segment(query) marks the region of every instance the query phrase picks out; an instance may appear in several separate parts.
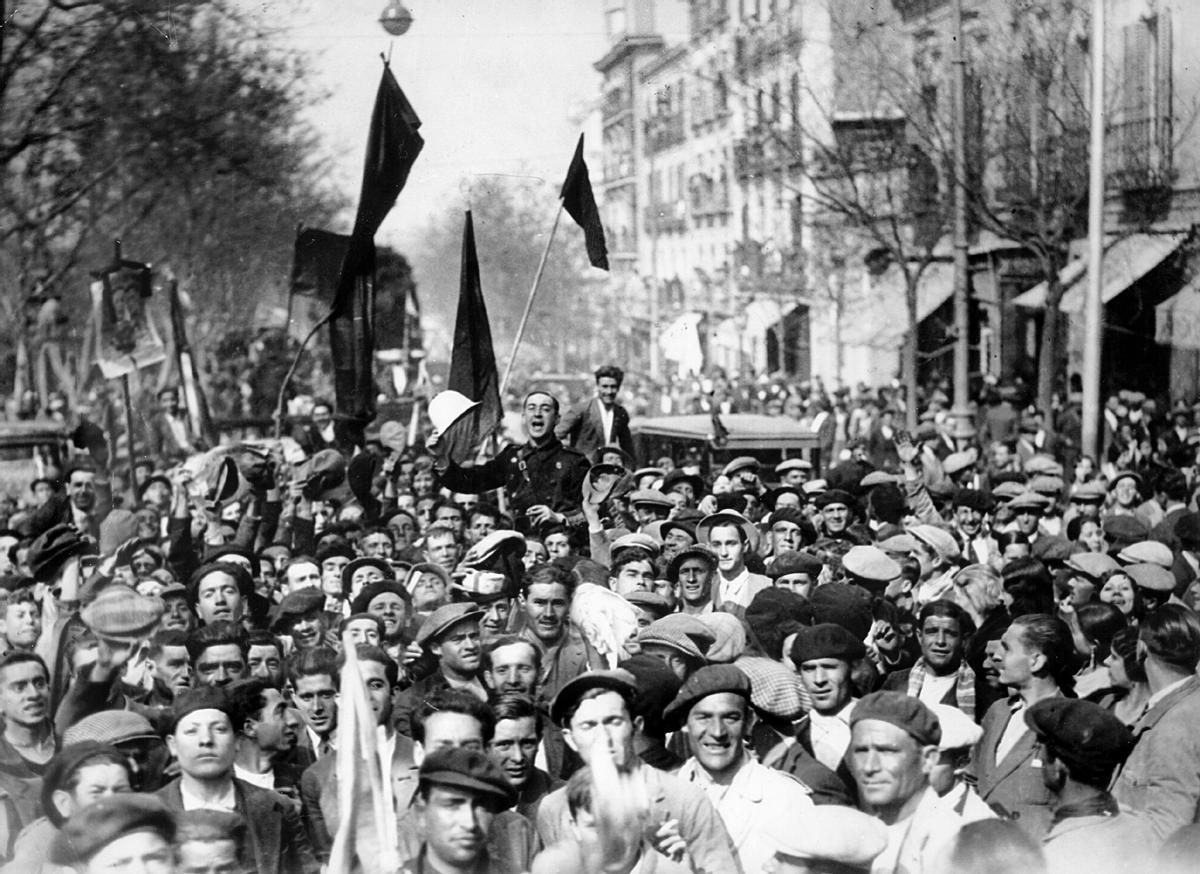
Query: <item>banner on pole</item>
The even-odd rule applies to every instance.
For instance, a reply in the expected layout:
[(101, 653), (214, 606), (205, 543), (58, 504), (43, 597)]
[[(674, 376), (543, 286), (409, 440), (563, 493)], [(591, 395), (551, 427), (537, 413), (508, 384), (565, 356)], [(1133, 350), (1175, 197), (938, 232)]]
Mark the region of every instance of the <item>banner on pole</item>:
[(105, 380), (128, 375), (141, 368), (161, 363), (166, 359), (166, 349), (148, 313), (146, 302), (150, 295), (151, 270), (149, 265), (122, 260), (119, 265), (105, 271), (91, 286), (94, 322), (97, 336), (96, 361)]

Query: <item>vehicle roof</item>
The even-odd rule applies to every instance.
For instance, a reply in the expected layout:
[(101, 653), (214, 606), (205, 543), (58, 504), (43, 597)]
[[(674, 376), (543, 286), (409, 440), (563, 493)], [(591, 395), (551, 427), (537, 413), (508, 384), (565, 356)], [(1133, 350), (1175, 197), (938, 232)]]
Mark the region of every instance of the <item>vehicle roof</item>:
[(9, 446), (66, 440), (68, 432), (62, 422), (51, 419), (0, 421), (0, 445)]
[[(719, 419), (729, 433), (728, 441), (721, 449), (779, 448), (800, 449), (815, 448), (819, 442), (816, 435), (803, 429), (792, 418), (743, 413), (721, 415)], [(711, 442), (713, 430), (712, 416), (704, 414), (673, 416), (634, 419), (631, 423), (632, 433), (658, 437)]]

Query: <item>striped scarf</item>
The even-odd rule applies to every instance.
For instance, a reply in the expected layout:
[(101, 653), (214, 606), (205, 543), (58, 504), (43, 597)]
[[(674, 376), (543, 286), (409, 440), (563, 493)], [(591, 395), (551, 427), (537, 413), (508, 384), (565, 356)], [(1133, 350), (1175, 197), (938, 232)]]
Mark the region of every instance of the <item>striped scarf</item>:
[[(955, 690), (956, 707), (973, 720), (975, 719), (975, 673), (964, 660), (960, 664), (957, 672)], [(908, 681), (907, 694), (912, 697), (918, 697), (925, 680), (928, 670), (923, 657), (917, 660), (910, 670)]]

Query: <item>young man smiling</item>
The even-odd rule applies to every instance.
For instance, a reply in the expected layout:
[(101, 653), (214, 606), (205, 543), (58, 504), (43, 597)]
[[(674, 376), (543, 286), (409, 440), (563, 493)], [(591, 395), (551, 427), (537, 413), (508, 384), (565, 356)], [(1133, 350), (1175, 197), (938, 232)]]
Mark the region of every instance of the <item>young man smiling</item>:
[(758, 872), (788, 842), (787, 837), (793, 830), (806, 828), (805, 814), (815, 806), (803, 784), (757, 762), (746, 747), (756, 718), (750, 704), (751, 681), (734, 665), (705, 666), (690, 677), (664, 712), (664, 718), (686, 734), (692, 754), (677, 774), (680, 779), (704, 790), (716, 808), (733, 840), (743, 871)]
[(731, 510), (722, 510), (705, 518), (697, 525), (697, 533), (701, 543), (713, 550), (718, 560), (718, 575), (713, 601), (716, 609), (744, 618), (746, 609), (760, 591), (772, 586), (768, 577), (750, 572), (746, 565), (746, 556), (756, 550), (758, 543), (758, 532), (754, 525), (741, 514)]

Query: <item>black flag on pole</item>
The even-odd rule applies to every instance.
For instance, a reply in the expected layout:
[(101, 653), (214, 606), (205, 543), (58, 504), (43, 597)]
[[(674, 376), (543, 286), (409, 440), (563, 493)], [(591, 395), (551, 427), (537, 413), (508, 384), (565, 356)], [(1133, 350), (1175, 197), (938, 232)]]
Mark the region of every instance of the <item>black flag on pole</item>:
[(583, 229), (589, 262), (594, 266), (605, 270), (609, 269), (604, 231), (590, 182), (588, 170), (583, 156), (584, 138), (581, 134), (560, 194), (565, 209), (575, 222)]
[(461, 459), (472, 456), (482, 440), (496, 429), (502, 417), (498, 375), (488, 317), (482, 291), (473, 224), (472, 213), (467, 210), (464, 222), (459, 296), (450, 369), (447, 387), (481, 403), (471, 414), (474, 420), (472, 429), (461, 429), (463, 445), (451, 447), (451, 458)]
[(376, 389), (374, 378), (374, 235), (393, 206), (424, 143), (418, 131), (421, 123), (385, 62), (371, 121), (362, 186), (355, 223), (341, 268), (329, 327), (338, 413), (353, 418), (364, 424), (374, 418)]

